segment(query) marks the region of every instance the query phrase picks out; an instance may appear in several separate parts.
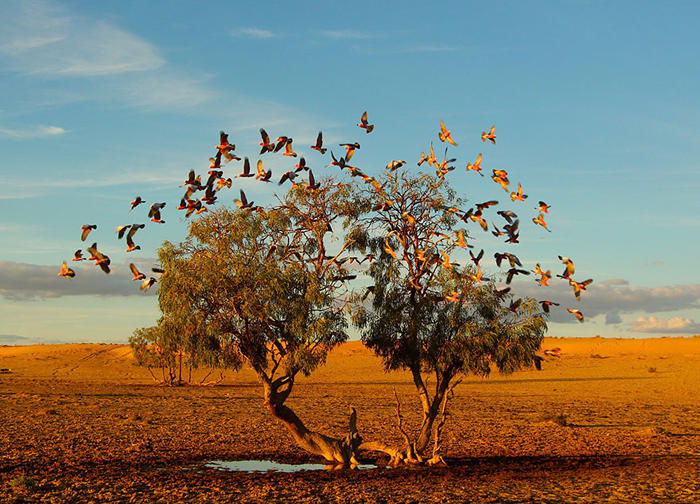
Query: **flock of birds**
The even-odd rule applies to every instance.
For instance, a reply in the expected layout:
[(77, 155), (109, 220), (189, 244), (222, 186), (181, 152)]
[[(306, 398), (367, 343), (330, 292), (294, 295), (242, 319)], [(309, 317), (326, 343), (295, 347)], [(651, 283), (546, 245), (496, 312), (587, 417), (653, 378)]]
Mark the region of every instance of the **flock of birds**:
[[(248, 157), (241, 158), (235, 154), (236, 145), (230, 143), (227, 134), (221, 131), (214, 155), (210, 158), (206, 181), (192, 169), (181, 187), (186, 189), (176, 210), (183, 210), (185, 218), (205, 212), (216, 203), (220, 191), (233, 187), (233, 178), (252, 178), (265, 183), (272, 183), (272, 170), (266, 170), (262, 159), (258, 159), (254, 172)], [(260, 157), (268, 153), (277, 153), (298, 160), (293, 169), (284, 172), (277, 182), (281, 186), (288, 182), (314, 191), (320, 187), (306, 159), (295, 152), (292, 137), (280, 136), (274, 141), (262, 127), (260, 133)], [(498, 204), (497, 200), (489, 200), (465, 211), (457, 208), (445, 208), (466, 223), (474, 222), (496, 237), (505, 236), (505, 243), (519, 243), (520, 221), (517, 214), (510, 210), (500, 210), (495, 213), (504, 220), (500, 227), (491, 221), (490, 227), (485, 215), (489, 208)], [(510, 284), (514, 276), (536, 274), (539, 286), (547, 287), (552, 276), (551, 270), (542, 270), (538, 263), (533, 270), (523, 269), (522, 263), (513, 253), (497, 253), (493, 254), (498, 267), (507, 262), (510, 268), (505, 272), (506, 284)], [(382, 187), (376, 179), (349, 163), (361, 145), (357, 142), (338, 144), (346, 150), (344, 156), (338, 157), (330, 150), (330, 163), (325, 167), (337, 167), (373, 186), (378, 194)], [(432, 141), (428, 153), (422, 152), (417, 165), (427, 164), (436, 170), (436, 175), (441, 178), (454, 169), (455, 158), (447, 158), (447, 147), (442, 161), (437, 159)], [(509, 195), (511, 202), (524, 202), (528, 197), (519, 181), (512, 191), (508, 173), (501, 169), (493, 169), (491, 179)], [(576, 269), (570, 257), (558, 256), (565, 268), (562, 274), (555, 276), (568, 282), (577, 300), (592, 280), (576, 281), (573, 277)], [(89, 256), (85, 257), (81, 248), (75, 252), (72, 261), (92, 261), (106, 273), (110, 273), (110, 258), (98, 250), (96, 242), (86, 249)], [(135, 242), (135, 234), (147, 225), (134, 223), (115, 227), (118, 240), (126, 239), (127, 254), (141, 249)], [(140, 288), (145, 293), (157, 282), (156, 277), (145, 275), (131, 262), (132, 281), (141, 281)], [(551, 233), (545, 218), (551, 206), (540, 200), (535, 208), (539, 212), (531, 221)], [(478, 283), (490, 280), (482, 276), (480, 262), (484, 254), (483, 248), (478, 254), (469, 251), (475, 270), (469, 276)], [(263, 211), (262, 207), (253, 204), (242, 189), (233, 201), (243, 211)], [(152, 223), (165, 224), (161, 214), (166, 202), (155, 202), (150, 205), (148, 216)], [(234, 177), (225, 177), (222, 162), (228, 163), (243, 161), (241, 171)], [(450, 130), (440, 120), (439, 141), (457, 147)], [(480, 152), (474, 163), (466, 163), (466, 172), (474, 171), (483, 177), (482, 155)], [(324, 156), (329, 149), (323, 144), (323, 133), (319, 131), (315, 144), (309, 147)], [(481, 141), (496, 144), (495, 125), (481, 133)], [(357, 126), (369, 134), (374, 128), (364, 111)], [(75, 271), (64, 261), (58, 275), (67, 278), (75, 277)], [(84, 224), (81, 229), (81, 241), (85, 242), (91, 232), (98, 227), (94, 224)], [(405, 160), (392, 160), (386, 166), (387, 171), (394, 171), (406, 164)], [(462, 248), (470, 248), (461, 231), (456, 234), (455, 243)], [(555, 302), (543, 299), (540, 304), (544, 312), (549, 313), (552, 306), (560, 306)], [(390, 231), (386, 238), (384, 251), (397, 259), (396, 251), (389, 244)], [(584, 321), (584, 314), (578, 309), (566, 308), (580, 322)], [(147, 202), (137, 195), (131, 203), (130, 211)], [(388, 200), (375, 206), (374, 210), (386, 210), (395, 203)], [(514, 312), (518, 311), (522, 299), (512, 300), (509, 308)], [(447, 301), (459, 301), (460, 295), (455, 292), (443, 298)], [(451, 267), (450, 258), (442, 251), (442, 266)], [(414, 218), (405, 211), (402, 216), (409, 224)], [(163, 273), (162, 269), (154, 266), (152, 273)], [(299, 179), (307, 171), (307, 178)]]

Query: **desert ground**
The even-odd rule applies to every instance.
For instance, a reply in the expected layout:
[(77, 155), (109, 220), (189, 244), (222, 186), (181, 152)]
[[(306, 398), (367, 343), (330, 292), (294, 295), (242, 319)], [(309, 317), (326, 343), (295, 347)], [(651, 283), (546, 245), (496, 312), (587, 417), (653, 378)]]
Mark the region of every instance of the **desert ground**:
[[(285, 429), (265, 412), (257, 379), (248, 371), (224, 373), (224, 381), (214, 386), (165, 387), (154, 382), (147, 369), (137, 367), (128, 345), (81, 344), (0, 347), (0, 502), (321, 502), (356, 503), (470, 502), (501, 503), (700, 502), (700, 337), (647, 339), (547, 338), (542, 349), (561, 347), (561, 359), (548, 357), (541, 371), (527, 370), (508, 376), (466, 377), (456, 389), (445, 434), (445, 456), (449, 467), (382, 467), (382, 457), (368, 452), (361, 469), (261, 472), (227, 471), (206, 465), (212, 461), (272, 460), (289, 464), (323, 463), (295, 447)], [(380, 362), (358, 342), (350, 342), (333, 351), (324, 367), (298, 382), (288, 403), (311, 428), (338, 437), (346, 436), (349, 407), (358, 410), (358, 427), (365, 440), (381, 438), (401, 444), (396, 426), (394, 388), (400, 397), (407, 426), (417, 427), (417, 399), (407, 373), (385, 373)], [(193, 373), (193, 383), (202, 379), (203, 370)]]

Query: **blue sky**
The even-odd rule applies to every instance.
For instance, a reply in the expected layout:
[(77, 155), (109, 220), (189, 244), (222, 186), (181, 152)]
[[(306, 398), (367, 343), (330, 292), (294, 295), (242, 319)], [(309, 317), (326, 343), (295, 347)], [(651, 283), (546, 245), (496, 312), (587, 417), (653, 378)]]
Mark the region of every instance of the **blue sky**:
[[(165, 239), (177, 242), (186, 236), (186, 225), (176, 208), (189, 169), (205, 172), (220, 130), (228, 132), (239, 153), (257, 161), (260, 126), (274, 136), (287, 135), (319, 176), (330, 161), (309, 149), (321, 129), (327, 146), (359, 140), (362, 146), (352, 161), (368, 173), (378, 173), (390, 159), (404, 159), (414, 164), (433, 141), (438, 146), (439, 120), (443, 120), (459, 145), (450, 150), (458, 168), (451, 175), (455, 187), (473, 203), (495, 198), (505, 203), (509, 198), (495, 183), (464, 168), (482, 152), (484, 171), (506, 169), (514, 183), (521, 182), (529, 200), (512, 204), (527, 223), (539, 199), (552, 206), (547, 221), (552, 232), (524, 225), (520, 244), (510, 249), (475, 227), (470, 229), (477, 250), (514, 252), (530, 270), (537, 263), (557, 274), (564, 270), (558, 254), (574, 259), (577, 279), (595, 279), (578, 303), (564, 281), (538, 288), (531, 277), (513, 284), (515, 291), (563, 303), (550, 319), (549, 335), (632, 337), (700, 334), (700, 286), (697, 275), (700, 137), (699, 68), (692, 59), (699, 42), (700, 5), (695, 2), (391, 2), (291, 2), (263, 5), (253, 2), (163, 2), (5, 1), (0, 8), (0, 342), (125, 341), (136, 327), (153, 325), (158, 317), (156, 289), (144, 295), (130, 279), (129, 261), (147, 270), (154, 264), (158, 245)], [(115, 234), (115, 226), (147, 221), (147, 205), (165, 200), (164, 225), (150, 223), (134, 237), (142, 250), (127, 254)], [(113, 273), (107, 276), (90, 264), (69, 262), (73, 252), (95, 241), (112, 259)], [(256, 199), (270, 198), (273, 187), (239, 179), (233, 183)], [(264, 160), (277, 176), (290, 168), (288, 160), (268, 155)], [(369, 136), (355, 126), (365, 109), (376, 128)], [(64, 259), (78, 271), (73, 281), (56, 276)], [(482, 143), (480, 133), (495, 124), (498, 144)], [(79, 240), (81, 224), (98, 224), (85, 244)], [(588, 321), (579, 325), (565, 308), (581, 308)], [(129, 212), (129, 202), (138, 194), (149, 203)], [(229, 203), (238, 195), (235, 187), (219, 199)], [(234, 176), (241, 167), (228, 164), (225, 175)]]

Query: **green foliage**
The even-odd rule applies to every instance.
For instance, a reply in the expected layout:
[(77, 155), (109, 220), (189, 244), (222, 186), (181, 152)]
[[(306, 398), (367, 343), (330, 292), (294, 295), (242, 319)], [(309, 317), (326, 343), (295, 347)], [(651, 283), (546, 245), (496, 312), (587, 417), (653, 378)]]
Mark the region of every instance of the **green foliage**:
[(36, 480), (33, 478), (25, 475), (16, 476), (9, 481), (10, 487), (18, 491), (25, 492), (31, 492), (37, 489), (38, 485)]
[(387, 369), (410, 369), (415, 371), (444, 373), (447, 380), (461, 372), (488, 376), (493, 365), (500, 371), (508, 373), (530, 364), (544, 336), (546, 325), (535, 300), (529, 298), (512, 311), (508, 303), (512, 298), (508, 293), (497, 290), (492, 282), (481, 283), (478, 261), (464, 267), (450, 262), (449, 256), (459, 247), (466, 248), (467, 230), (458, 227), (462, 203), (443, 177), (402, 171), (397, 174), (389, 173), (381, 180), (382, 191), (364, 191), (365, 206), (377, 209), (376, 213), (365, 221), (363, 240), (357, 240), (377, 255), (369, 269), (369, 274), (374, 281), (370, 307), (363, 301), (364, 295), (355, 296), (354, 322), (361, 331), (363, 342), (382, 358)]
[[(251, 211), (221, 207), (193, 221), (188, 240), (178, 245), (167, 242), (159, 250), (159, 259), (165, 272), (160, 280), (159, 301), (163, 316), (162, 324), (180, 334), (188, 349), (195, 350), (200, 358), (235, 366), (245, 361), (258, 373), (271, 379), (278, 372), (292, 379), (297, 373), (307, 374), (323, 363), (329, 350), (347, 339), (342, 294), (347, 290), (344, 278), (348, 273), (344, 266), (335, 260), (327, 242), (333, 226), (344, 224), (357, 208), (348, 204), (347, 191), (329, 184), (316, 190), (300, 186), (290, 191), (283, 202), (273, 207)], [(336, 255), (345, 248), (341, 244)]]

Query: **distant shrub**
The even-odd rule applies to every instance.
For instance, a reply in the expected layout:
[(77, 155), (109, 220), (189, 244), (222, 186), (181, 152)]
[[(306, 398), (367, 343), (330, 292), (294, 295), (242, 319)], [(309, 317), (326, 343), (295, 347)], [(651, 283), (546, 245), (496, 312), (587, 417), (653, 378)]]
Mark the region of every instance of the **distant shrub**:
[(648, 367), (648, 372), (651, 373), (655, 373), (657, 372), (657, 368), (655, 367)]
[(546, 412), (542, 415), (543, 421), (550, 422), (560, 426), (568, 426), (567, 415), (561, 412), (558, 413)]
[(10, 486), (14, 489), (20, 491), (32, 491), (36, 490), (37, 486), (37, 482), (32, 477), (21, 475), (17, 476), (10, 481)]

